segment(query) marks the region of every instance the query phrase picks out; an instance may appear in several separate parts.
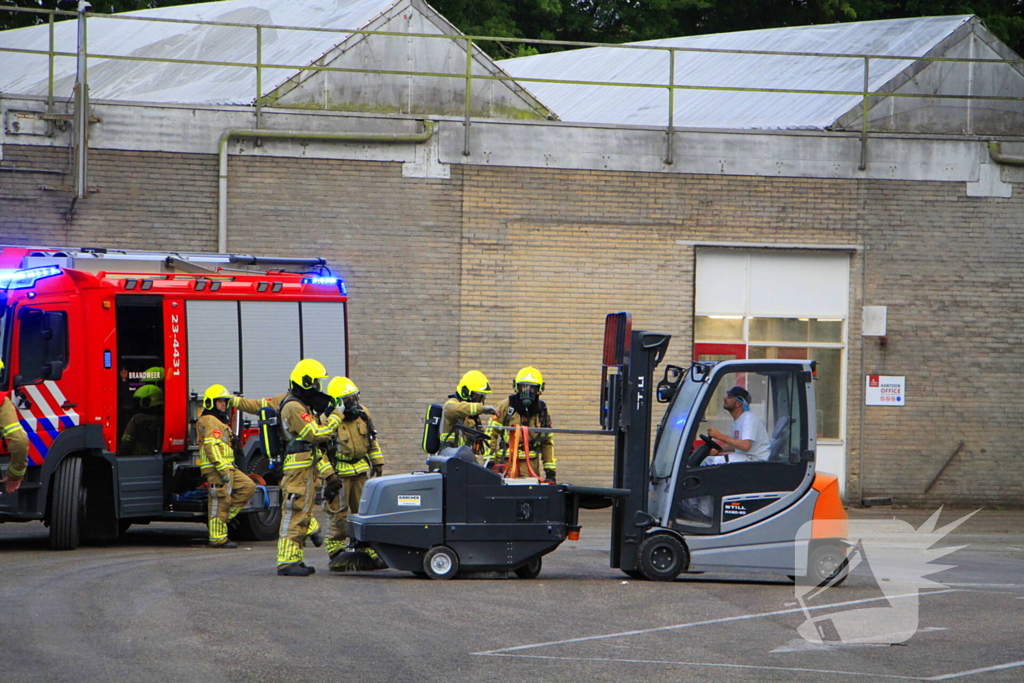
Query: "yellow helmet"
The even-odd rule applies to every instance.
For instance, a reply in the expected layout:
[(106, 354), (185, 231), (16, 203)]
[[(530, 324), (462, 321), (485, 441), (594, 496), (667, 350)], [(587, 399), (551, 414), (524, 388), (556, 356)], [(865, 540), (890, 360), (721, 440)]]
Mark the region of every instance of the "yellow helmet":
[(164, 378), (164, 369), (158, 366), (154, 366), (147, 369), (144, 373), (145, 378), (143, 380), (144, 383), (160, 383)]
[(532, 366), (528, 366), (521, 369), (517, 374), (515, 378), (513, 388), (517, 388), (521, 384), (533, 384), (538, 386), (538, 391), (543, 393), (544, 387), (544, 380), (541, 372)]
[(230, 400), (232, 396), (224, 385), (216, 384), (206, 389), (204, 393), (203, 404), (204, 409), (210, 410), (214, 409), (216, 400), (221, 399), (226, 399)]
[(327, 394), (337, 402), (346, 397), (359, 393), (359, 388), (349, 378), (338, 376), (332, 378), (327, 388)]
[(323, 364), (313, 359), (303, 359), (296, 364), (290, 375), (290, 380), (292, 384), (304, 389), (314, 389), (319, 390), (320, 384), (319, 380), (328, 378), (328, 374)]
[(142, 408), (146, 409), (163, 405), (164, 399), (163, 391), (157, 386), (150, 384), (146, 384), (137, 389), (133, 397), (138, 400)]
[(457, 396), (463, 400), (468, 401), (473, 393), (486, 394), (491, 393), (491, 389), (487, 377), (480, 371), (474, 370), (466, 373), (461, 379), (457, 388)]

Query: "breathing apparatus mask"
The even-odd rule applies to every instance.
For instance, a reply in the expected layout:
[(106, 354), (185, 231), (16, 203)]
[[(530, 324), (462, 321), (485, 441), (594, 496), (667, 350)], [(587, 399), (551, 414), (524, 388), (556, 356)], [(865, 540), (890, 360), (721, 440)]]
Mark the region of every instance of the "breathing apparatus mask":
[(357, 418), (363, 413), (359, 401), (359, 394), (356, 393), (342, 398), (343, 415), (346, 420), (352, 420)]
[(538, 400), (540, 392), (539, 386), (535, 384), (520, 383), (516, 387), (518, 396), (522, 404), (526, 408), (530, 408)]

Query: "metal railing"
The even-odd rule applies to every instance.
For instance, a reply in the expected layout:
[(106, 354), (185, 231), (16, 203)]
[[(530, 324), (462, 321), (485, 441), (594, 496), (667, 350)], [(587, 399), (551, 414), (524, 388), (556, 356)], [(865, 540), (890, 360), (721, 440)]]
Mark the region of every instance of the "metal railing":
[[(0, 47), (0, 52), (40, 55), (48, 57), (49, 81), (46, 98), (48, 113), (53, 114), (55, 59), (80, 57), (79, 81), (87, 85), (87, 60), (117, 60), (186, 65), (250, 68), (255, 72), (255, 90), (252, 102), (257, 129), (263, 126), (263, 110), (271, 100), (262, 92), (265, 70), (287, 70), (303, 74), (315, 72), (453, 79), (464, 80), (464, 101), (462, 114), (464, 129), (464, 155), (470, 155), (470, 130), (473, 116), (472, 103), (474, 82), (503, 82), (511, 85), (535, 83), (663, 90), (667, 92), (666, 164), (673, 163), (673, 134), (675, 130), (675, 106), (677, 93), (696, 91), (819, 95), (857, 97), (861, 99), (861, 171), (866, 167), (869, 133), (869, 114), (872, 99), (898, 98), (939, 100), (994, 101), (1023, 101), (1022, 97), (991, 95), (900, 92), (873, 92), (869, 90), (871, 63), (875, 61), (898, 61), (921, 63), (1009, 64), (1024, 72), (1024, 60), (957, 57), (932, 57), (851, 53), (826, 53), (637, 45), (512, 38), (493, 36), (439, 34), (190, 20), (35, 9), (0, 7), (0, 11), (30, 13), (43, 16), (50, 29), (48, 50)], [(231, 27), (252, 30), (255, 42), (255, 61), (241, 62), (92, 53), (78, 45), (75, 51), (58, 50), (55, 41), (55, 21), (57, 17), (76, 18), (83, 23), (90, 17), (111, 20)], [(264, 58), (263, 33), (268, 30), (332, 33), (341, 36), (388, 36), (464, 42), (466, 54), (465, 73), (454, 73), (392, 69), (349, 68), (314, 64), (267, 63)], [(576, 48), (596, 47), (623, 50), (653, 51), (666, 54), (668, 71), (664, 83), (590, 81), (510, 76), (499, 70), (490, 70), (485, 74), (473, 74), (480, 42), (502, 43), (543, 47)], [(680, 53), (704, 53), (729, 55), (774, 56), (858, 60), (863, 63), (863, 89), (857, 90), (772, 88), (718, 85), (699, 85), (676, 83), (676, 56)], [(546, 117), (549, 113), (540, 102), (532, 105), (535, 116)]]

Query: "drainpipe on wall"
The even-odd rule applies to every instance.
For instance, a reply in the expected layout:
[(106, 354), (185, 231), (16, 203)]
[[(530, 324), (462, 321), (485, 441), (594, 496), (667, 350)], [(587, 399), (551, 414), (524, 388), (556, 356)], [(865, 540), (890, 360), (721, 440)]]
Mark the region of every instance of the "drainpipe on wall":
[(350, 133), (269, 130), (265, 129), (238, 129), (226, 131), (219, 140), (218, 149), (219, 163), (218, 220), (218, 253), (227, 253), (227, 202), (228, 158), (227, 145), (231, 138), (250, 138), (296, 140), (317, 140), (339, 142), (412, 143), (421, 143), (429, 141), (436, 129), (436, 122), (425, 120), (423, 124), (424, 129), (422, 133), (406, 134)]
[(68, 218), (72, 215), (76, 201), (87, 196), (87, 157), (89, 116), (88, 112), (89, 104), (87, 66), (87, 48), (86, 13), (91, 5), (83, 0), (78, 3), (77, 14), (77, 60), (74, 90), (74, 193), (71, 206), (68, 211)]
[(1000, 164), (1016, 166), (1024, 166), (1024, 157), (1018, 157), (1001, 154), (1001, 143), (997, 142), (989, 142), (988, 145), (989, 153), (992, 160)]

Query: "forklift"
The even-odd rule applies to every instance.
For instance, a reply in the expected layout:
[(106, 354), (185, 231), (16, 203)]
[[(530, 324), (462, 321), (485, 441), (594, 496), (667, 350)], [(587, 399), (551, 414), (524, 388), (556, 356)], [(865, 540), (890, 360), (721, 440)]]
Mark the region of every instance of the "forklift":
[[(614, 313), (606, 317), (599, 433), (614, 438), (613, 488), (544, 483), (534, 479), (509, 479), (479, 464), (468, 447), (448, 448), (428, 457), (428, 471), (370, 479), (365, 486), (358, 513), (348, 517), (348, 534), (357, 549), (370, 547), (392, 568), (443, 580), (464, 572), (490, 571), (532, 579), (540, 573), (543, 557), (567, 539), (579, 538), (579, 509), (612, 508), (610, 564), (631, 577), (670, 582), (685, 572), (762, 572), (781, 574), (817, 585), (841, 583), (847, 570), (846, 514), (840, 501), (837, 477), (815, 472), (816, 424), (813, 360), (746, 360), (693, 363), (688, 369), (668, 364), (656, 385), (654, 372), (665, 356), (671, 335), (634, 330), (629, 313)], [(723, 396), (737, 385), (750, 393), (749, 408), (771, 436), (764, 459), (729, 461), (723, 446), (707, 436), (707, 429), (732, 416), (720, 414)], [(428, 409), (424, 443), (437, 442), (438, 406)], [(651, 418), (654, 402), (669, 404), (655, 432), (652, 457)]]

